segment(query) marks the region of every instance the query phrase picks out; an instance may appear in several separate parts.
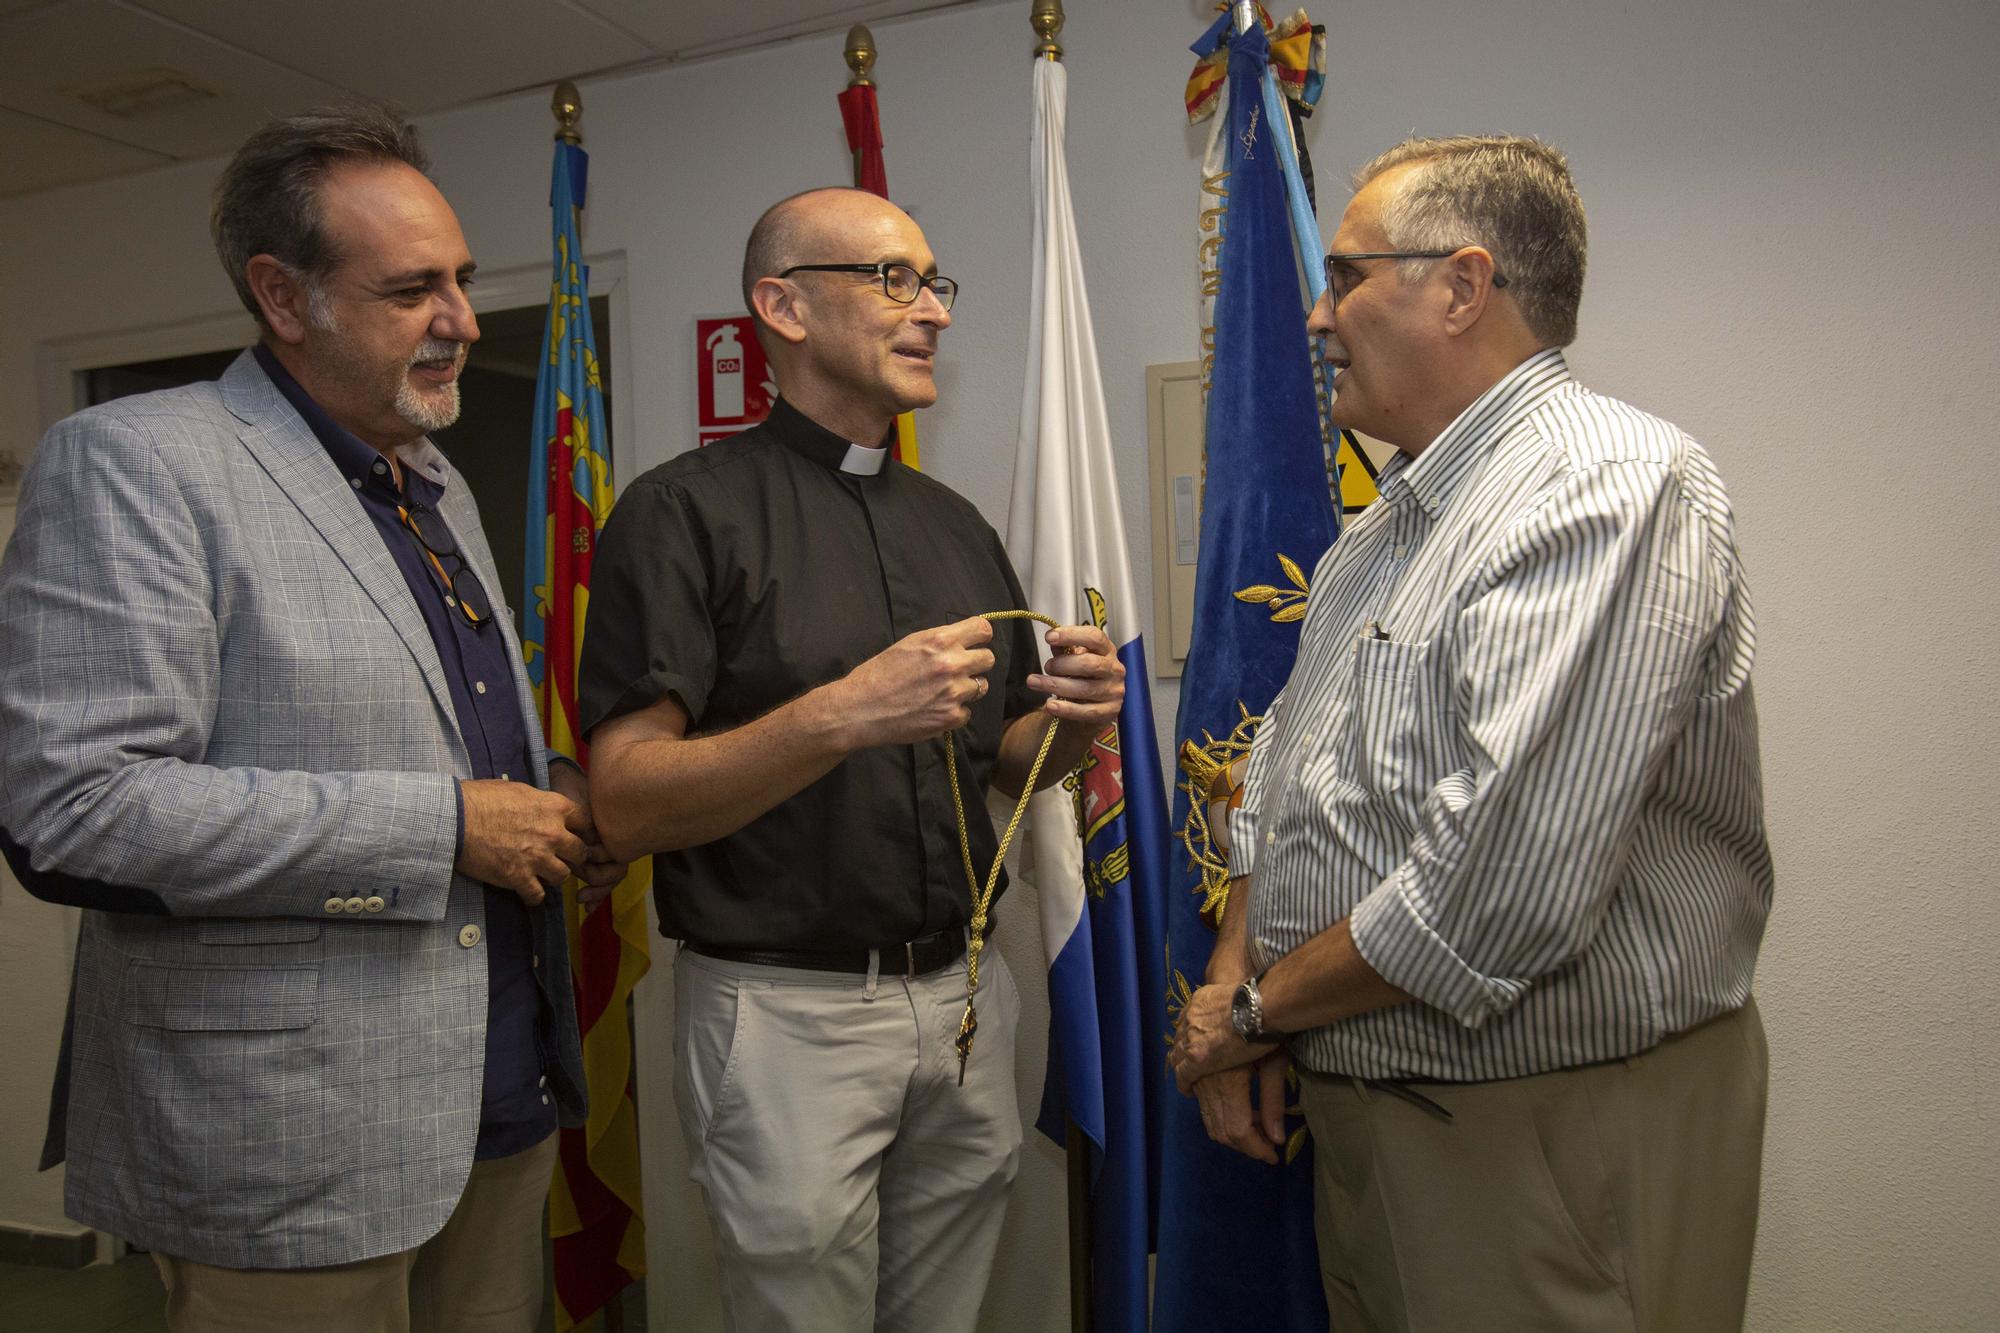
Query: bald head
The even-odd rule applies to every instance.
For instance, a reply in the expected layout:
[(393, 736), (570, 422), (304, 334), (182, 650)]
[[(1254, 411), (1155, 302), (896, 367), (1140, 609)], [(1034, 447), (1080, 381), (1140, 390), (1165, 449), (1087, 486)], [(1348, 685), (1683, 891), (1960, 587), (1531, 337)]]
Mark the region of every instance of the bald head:
[[(746, 247), (743, 275), (744, 299), (755, 319), (754, 330), (783, 399), (811, 419), (853, 441), (876, 441), (898, 413), (931, 405), (938, 394), (932, 371), (939, 333), (951, 324), (948, 302), (954, 286), (932, 286), (937, 264), (921, 229), (905, 211), (879, 196), (860, 190), (829, 187), (794, 195), (769, 208), (757, 222)], [(890, 292), (890, 266), (899, 266), (927, 280), (908, 295)], [(796, 267), (812, 270), (781, 277)]]
[(755, 314), (752, 292), (760, 279), (774, 276), (797, 264), (820, 262), (841, 262), (852, 257), (835, 253), (855, 224), (887, 212), (902, 215), (902, 210), (871, 192), (847, 187), (825, 187), (802, 192), (779, 201), (764, 212), (753, 227), (746, 246), (741, 283), (744, 305)]

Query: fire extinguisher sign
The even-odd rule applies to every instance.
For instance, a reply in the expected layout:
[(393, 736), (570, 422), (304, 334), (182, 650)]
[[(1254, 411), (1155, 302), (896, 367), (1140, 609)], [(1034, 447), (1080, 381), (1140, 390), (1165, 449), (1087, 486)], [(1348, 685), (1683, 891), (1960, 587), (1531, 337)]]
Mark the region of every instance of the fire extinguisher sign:
[(696, 368), (698, 411), (697, 442), (703, 446), (739, 432), (766, 419), (777, 391), (754, 333), (752, 318), (748, 314), (696, 319)]

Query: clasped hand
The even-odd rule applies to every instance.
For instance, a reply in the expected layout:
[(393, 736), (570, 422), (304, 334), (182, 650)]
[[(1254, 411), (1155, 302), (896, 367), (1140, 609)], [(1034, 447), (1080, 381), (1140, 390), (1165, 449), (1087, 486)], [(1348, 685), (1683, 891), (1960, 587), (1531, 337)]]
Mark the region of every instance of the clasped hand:
[(468, 780), (460, 783), (464, 817), (463, 841), (454, 867), (471, 878), (513, 892), (531, 907), (542, 902), (548, 889), (557, 889), (573, 874), (584, 883), (578, 899), (588, 911), (626, 875), (626, 864), (612, 856), (601, 844), (591, 816), (587, 784), (580, 773), (565, 763), (551, 766), (551, 791), (507, 780)]
[(1204, 1127), (1211, 1139), (1267, 1163), (1275, 1164), (1285, 1139), (1283, 1120), (1289, 1057), (1283, 1048), (1267, 1044), (1250, 1045), (1237, 1035), (1230, 1014), (1234, 987), (1210, 983), (1195, 990), (1181, 1009), (1168, 1059), (1180, 1091), (1196, 1096)]

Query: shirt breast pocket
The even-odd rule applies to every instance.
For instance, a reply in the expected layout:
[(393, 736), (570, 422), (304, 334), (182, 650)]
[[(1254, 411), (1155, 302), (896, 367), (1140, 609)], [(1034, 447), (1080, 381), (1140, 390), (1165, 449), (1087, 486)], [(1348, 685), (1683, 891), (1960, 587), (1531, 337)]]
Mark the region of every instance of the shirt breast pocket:
[(1408, 642), (1362, 637), (1355, 641), (1352, 676), (1352, 703), (1347, 715), (1347, 746), (1353, 783), (1373, 795), (1390, 796), (1403, 792), (1417, 782), (1420, 750), (1421, 697), (1429, 642)]

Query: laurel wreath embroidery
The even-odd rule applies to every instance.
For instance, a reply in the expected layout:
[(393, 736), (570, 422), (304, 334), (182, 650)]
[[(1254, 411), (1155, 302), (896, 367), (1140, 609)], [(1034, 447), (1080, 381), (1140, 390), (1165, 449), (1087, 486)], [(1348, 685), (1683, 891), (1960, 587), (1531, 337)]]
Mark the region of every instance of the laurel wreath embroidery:
[(1309, 589), (1308, 582), (1300, 566), (1281, 551), (1276, 556), (1283, 573), (1293, 586), (1284, 588), (1268, 584), (1254, 584), (1234, 592), (1235, 599), (1248, 603), (1265, 605), (1272, 610), (1271, 619), (1274, 623), (1288, 623), (1301, 620), (1305, 616)]

